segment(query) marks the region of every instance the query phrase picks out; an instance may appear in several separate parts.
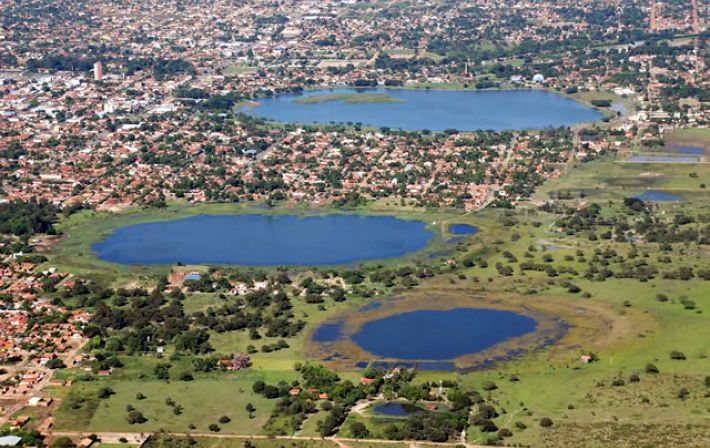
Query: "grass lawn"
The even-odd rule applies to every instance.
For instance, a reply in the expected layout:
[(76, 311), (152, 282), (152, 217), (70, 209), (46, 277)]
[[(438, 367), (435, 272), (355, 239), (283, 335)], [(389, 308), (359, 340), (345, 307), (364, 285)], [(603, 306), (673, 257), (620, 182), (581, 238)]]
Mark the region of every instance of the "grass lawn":
[(240, 65), (232, 65), (230, 66), (229, 66), (224, 69), (224, 73), (228, 75), (235, 75), (239, 74), (252, 72), (257, 70), (257, 68), (253, 67), (246, 66)]
[(710, 129), (706, 128), (695, 128), (691, 129), (679, 129), (671, 131), (666, 135), (665, 140), (669, 143), (691, 146), (695, 146), (707, 149), (710, 149)]
[[(248, 374), (242, 379), (238, 372), (233, 378), (211, 379), (198, 379), (191, 382), (150, 380), (136, 381), (102, 381), (96, 385), (79, 386), (72, 392), (87, 395), (95, 394), (99, 385), (110, 387), (116, 393), (109, 398), (98, 401), (94, 412), (88, 420), (80, 421), (71, 418), (71, 412), (64, 408), (58, 413), (56, 425), (57, 429), (66, 429), (96, 431), (157, 431), (163, 429), (168, 431), (187, 432), (190, 424), (195, 425), (198, 432), (207, 432), (209, 424), (216, 423), (220, 425), (221, 432), (239, 434), (252, 434), (268, 420), (273, 403), (252, 392), (253, 375)], [(146, 423), (130, 425), (126, 419), (128, 405), (132, 405), (148, 419)], [(165, 403), (169, 397), (182, 407), (182, 414), (176, 415), (173, 411), (173, 407)], [(252, 420), (245, 409), (246, 403), (252, 403), (256, 409)], [(228, 423), (218, 423), (219, 418), (224, 415), (232, 420)], [(136, 399), (137, 393), (143, 393), (147, 398), (140, 400)]]

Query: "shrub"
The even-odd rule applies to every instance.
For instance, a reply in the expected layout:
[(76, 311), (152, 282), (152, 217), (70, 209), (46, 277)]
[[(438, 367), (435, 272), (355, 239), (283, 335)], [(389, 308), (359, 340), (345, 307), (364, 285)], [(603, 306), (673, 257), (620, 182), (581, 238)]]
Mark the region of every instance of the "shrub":
[(218, 421), (223, 424), (229, 423), (231, 420), (228, 416), (224, 415), (220, 417)]
[(686, 360), (686, 357), (683, 352), (682, 352), (675, 350), (670, 353), (670, 359), (675, 360)]
[(645, 367), (645, 369), (644, 369), (646, 373), (650, 373), (654, 374), (659, 373), (659, 369), (654, 365), (656, 364), (648, 363)]
[(220, 427), (217, 424), (213, 423), (208, 426), (208, 429), (213, 432), (218, 432), (220, 431)]
[(688, 389), (684, 387), (680, 389), (678, 393), (678, 398), (683, 399), (687, 398), (690, 394)]
[(527, 428), (527, 425), (523, 422), (519, 421), (515, 423), (515, 427), (520, 430), (523, 430)]
[(66, 437), (60, 437), (56, 439), (52, 445), (53, 448), (72, 448), (76, 446), (72, 440), (70, 438)]
[(501, 428), (498, 432), (498, 434), (499, 438), (503, 438), (510, 437), (513, 435), (512, 431), (506, 428)]
[(634, 383), (639, 382), (640, 380), (640, 378), (638, 374), (631, 374), (629, 377), (629, 382)]
[(140, 411), (134, 410), (133, 410), (128, 413), (127, 420), (129, 424), (140, 424), (146, 422), (147, 420)]
[(487, 381), (482, 384), (482, 389), (488, 391), (496, 390), (497, 389), (497, 385), (492, 381)]
[(548, 428), (553, 426), (553, 421), (549, 418), (545, 417), (540, 420), (540, 426), (544, 428)]
[(103, 387), (99, 389), (97, 394), (99, 399), (104, 399), (108, 398), (115, 393), (114, 390), (108, 387)]
[(485, 419), (480, 421), (478, 426), (479, 426), (481, 431), (484, 432), (494, 432), (498, 431), (498, 428), (492, 420), (488, 419)]

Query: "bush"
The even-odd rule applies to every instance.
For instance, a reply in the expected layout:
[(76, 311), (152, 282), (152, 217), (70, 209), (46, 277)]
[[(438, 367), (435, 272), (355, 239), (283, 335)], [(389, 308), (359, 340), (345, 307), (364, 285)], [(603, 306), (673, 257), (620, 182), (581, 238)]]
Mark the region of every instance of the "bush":
[(479, 426), (481, 431), (484, 432), (494, 432), (498, 431), (498, 428), (492, 420), (488, 419), (484, 419), (479, 422), (478, 426)]
[(52, 445), (52, 448), (72, 448), (76, 446), (72, 440), (70, 438), (66, 437), (60, 437), (56, 439)]
[(688, 389), (684, 387), (680, 389), (678, 393), (678, 398), (683, 399), (687, 398), (690, 394)]
[(133, 410), (128, 413), (127, 420), (129, 424), (140, 424), (146, 422), (147, 420), (140, 411), (134, 410)]
[(218, 432), (220, 431), (220, 427), (217, 424), (213, 423), (208, 426), (208, 429), (213, 432)]
[(515, 427), (520, 430), (523, 430), (527, 428), (527, 425), (523, 422), (519, 421), (515, 423)]
[(503, 438), (510, 437), (513, 435), (512, 431), (506, 428), (501, 428), (498, 433), (499, 438)]
[(540, 420), (540, 426), (544, 428), (548, 428), (553, 426), (553, 421), (549, 418), (545, 417)]
[(218, 421), (223, 424), (229, 423), (232, 420), (227, 416), (224, 415), (220, 417)]
[(115, 393), (114, 390), (108, 387), (103, 387), (99, 389), (97, 394), (99, 399), (104, 399), (108, 398)]
[(659, 369), (654, 365), (656, 364), (648, 363), (645, 367), (645, 369), (644, 369), (646, 373), (656, 374), (659, 373)]
[(487, 381), (482, 384), (482, 389), (488, 391), (496, 390), (497, 389), (497, 385), (492, 381)]
[(670, 353), (670, 359), (675, 360), (686, 360), (686, 357), (683, 352), (682, 352), (675, 350)]

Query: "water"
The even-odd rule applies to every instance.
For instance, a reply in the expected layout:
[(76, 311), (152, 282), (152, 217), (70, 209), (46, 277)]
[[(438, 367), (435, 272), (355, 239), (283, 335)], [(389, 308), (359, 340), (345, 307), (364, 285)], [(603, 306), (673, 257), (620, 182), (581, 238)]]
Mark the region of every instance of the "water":
[(364, 313), (365, 312), (376, 310), (382, 307), (382, 302), (371, 302), (359, 308), (359, 311)]
[(313, 336), (312, 339), (317, 342), (334, 342), (339, 340), (343, 337), (342, 333), (343, 321), (338, 321), (340, 322), (322, 324), (316, 331)]
[(629, 158), (626, 162), (640, 162), (663, 163), (698, 163), (698, 157), (680, 156), (661, 156), (641, 155), (637, 155)]
[[(579, 102), (547, 91), (533, 90), (467, 91), (436, 90), (376, 89), (326, 89), (281, 95), (260, 100), (261, 105), (244, 111), (279, 122), (296, 123), (361, 123), (371, 126), (418, 130), (427, 129), (435, 131), (454, 129), (465, 131), (478, 130), (515, 130), (566, 126), (578, 123), (595, 121), (604, 118), (602, 113)], [(395, 103), (366, 103), (354, 104), (341, 101), (329, 101), (311, 104), (299, 104), (292, 100), (317, 95), (337, 93), (384, 93), (399, 100)]]
[(697, 147), (684, 146), (680, 145), (671, 144), (666, 146), (666, 148), (674, 152), (683, 154), (698, 155), (702, 156), (705, 152), (703, 148)]
[(424, 248), (433, 235), (424, 222), (403, 220), (392, 216), (366, 216), (351, 214), (335, 214), (333, 215), (302, 217), (291, 215), (200, 215), (182, 219), (137, 224), (119, 228), (105, 240), (94, 245), (93, 249), (101, 260), (123, 264), (172, 264), (178, 262), (190, 264), (226, 264), (271, 266), (276, 265), (333, 265), (401, 256)]
[(449, 227), (449, 232), (454, 235), (463, 235), (474, 234), (478, 232), (478, 228), (467, 224), (451, 224)]
[(390, 416), (403, 417), (424, 412), (426, 411), (419, 407), (409, 403), (391, 402), (386, 403), (374, 406), (373, 410), (377, 413)]
[(659, 191), (648, 191), (640, 195), (635, 197), (644, 201), (656, 201), (660, 202), (677, 201), (681, 200), (681, 197), (676, 195), (671, 194)]
[(457, 308), (450, 310), (421, 310), (403, 313), (365, 323), (351, 338), (356, 343), (365, 350), (380, 357), (407, 360), (451, 360), (467, 354), (480, 352), (508, 339), (526, 334), (535, 330), (537, 325), (534, 319), (509, 311), (486, 309)]

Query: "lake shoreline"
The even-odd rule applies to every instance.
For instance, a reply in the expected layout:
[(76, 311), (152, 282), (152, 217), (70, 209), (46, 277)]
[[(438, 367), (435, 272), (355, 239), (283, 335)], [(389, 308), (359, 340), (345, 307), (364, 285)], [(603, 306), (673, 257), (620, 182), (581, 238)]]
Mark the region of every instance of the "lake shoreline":
[[(568, 318), (574, 311), (563, 305), (550, 300), (535, 304), (523, 303), (517, 298), (473, 294), (469, 291), (457, 291), (437, 290), (424, 293), (413, 292), (404, 293), (380, 300), (381, 306), (363, 312), (359, 309), (351, 309), (332, 317), (315, 328), (309, 333), (307, 353), (309, 358), (324, 362), (330, 367), (340, 370), (350, 370), (357, 367), (358, 363), (375, 362), (393, 364), (453, 364), (453, 369), (433, 369), (437, 370), (454, 370), (462, 372), (483, 369), (498, 363), (513, 361), (527, 354), (538, 352), (554, 346), (570, 345), (577, 338), (575, 328)], [(419, 360), (387, 358), (368, 352), (349, 338), (355, 334), (368, 322), (418, 310), (434, 310), (439, 311), (452, 310), (458, 308), (481, 309), (508, 311), (534, 319), (537, 325), (534, 331), (515, 337), (504, 340), (490, 347), (474, 353), (465, 354), (452, 359), (440, 360)], [(339, 322), (341, 330), (341, 338), (335, 341), (315, 341), (314, 335), (322, 325), (331, 325)]]

